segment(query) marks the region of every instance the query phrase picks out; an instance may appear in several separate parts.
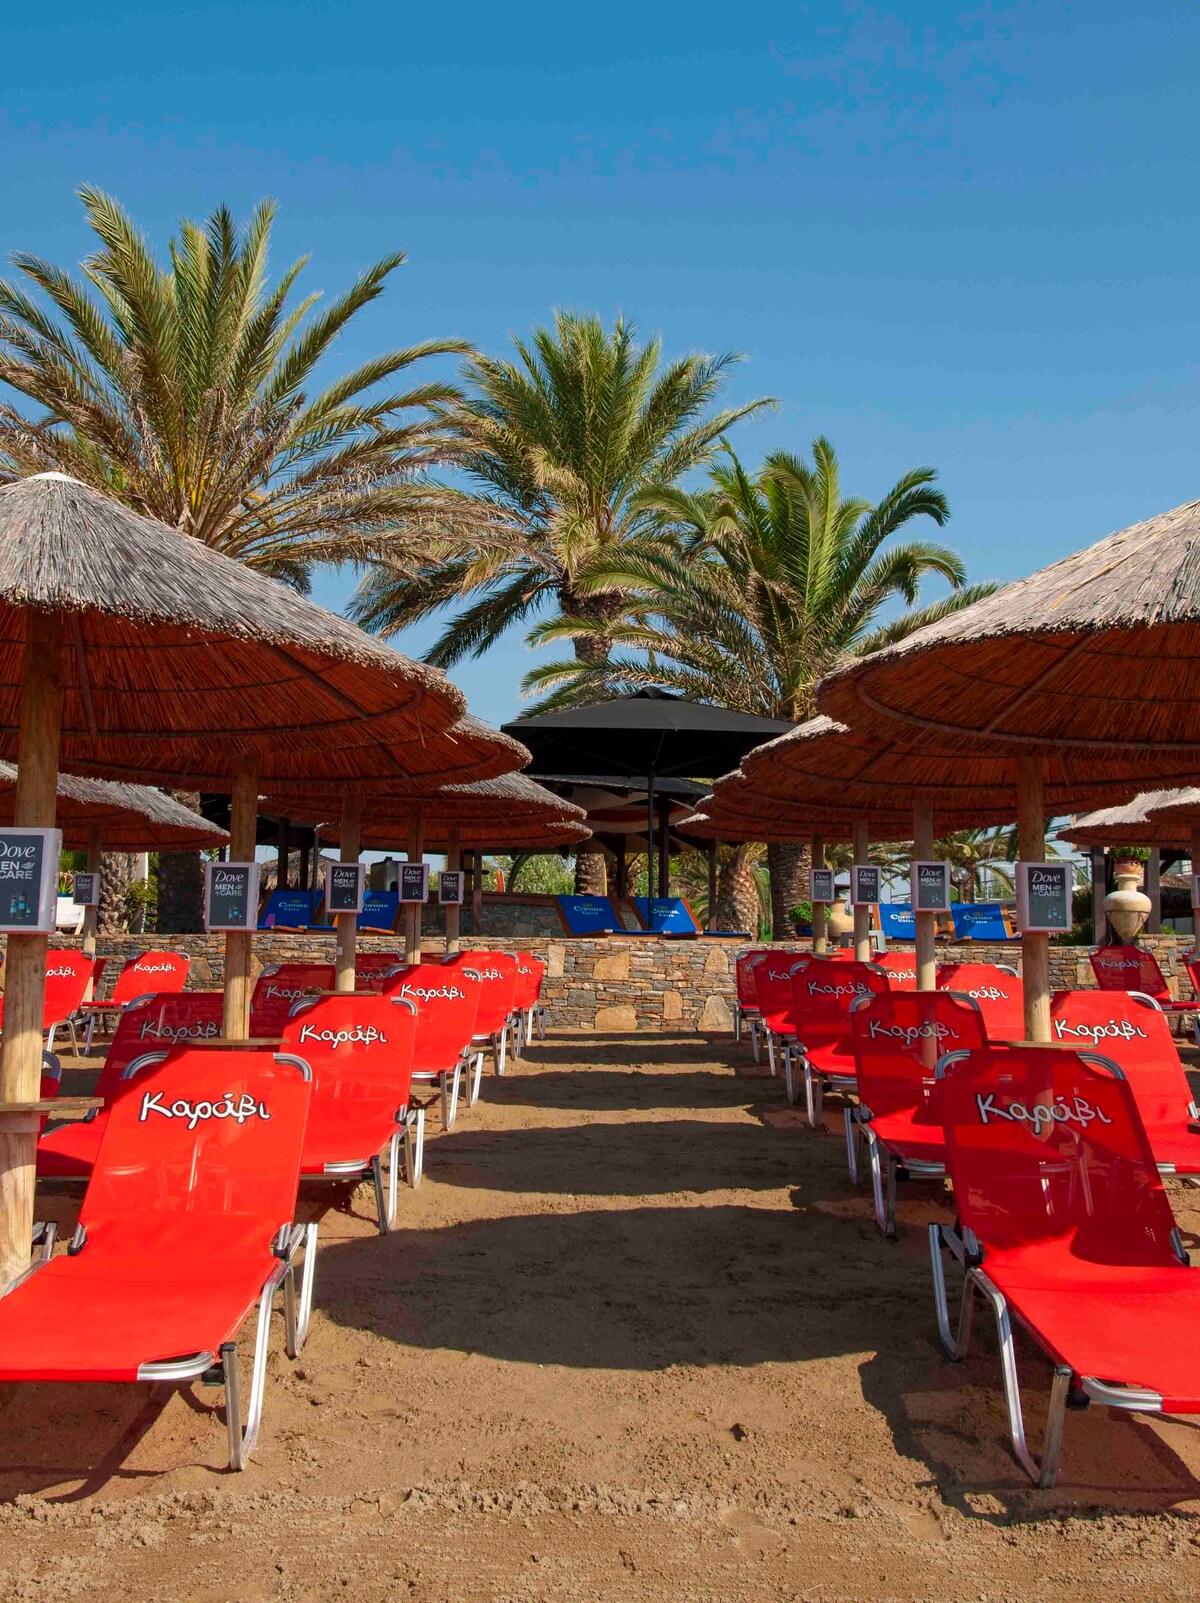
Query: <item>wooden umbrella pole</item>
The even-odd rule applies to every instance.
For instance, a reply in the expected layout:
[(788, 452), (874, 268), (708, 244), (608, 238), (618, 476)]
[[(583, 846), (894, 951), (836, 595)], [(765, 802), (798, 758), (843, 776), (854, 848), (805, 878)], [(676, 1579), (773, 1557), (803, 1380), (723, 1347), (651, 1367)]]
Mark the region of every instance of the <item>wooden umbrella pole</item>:
[[(446, 903), (445, 912), (445, 939), (444, 948), (447, 955), (458, 952), (460, 948), (460, 903)], [(462, 856), (460, 845), (460, 829), (456, 826), (451, 826), (448, 831), (446, 867), (449, 872), (461, 872)]]
[[(233, 1040), (248, 1039), (251, 990), (251, 966), (253, 934), (251, 930), (237, 930), (226, 933), (223, 1026), (224, 1037)], [(231, 794), (229, 857), (230, 862), (254, 862), (256, 849), (258, 793), (258, 763), (255, 757), (241, 756), (235, 760)]]
[(1194, 933), (1193, 941), (1195, 946), (1200, 950), (1200, 910), (1196, 906), (1196, 876), (1200, 874), (1200, 818), (1191, 822), (1190, 835), (1190, 870), (1192, 878), (1192, 893)]
[[(826, 930), (827, 910), (825, 904), (812, 902), (812, 936), (813, 952), (817, 954), (827, 954), (828, 946)], [(824, 837), (815, 833), (811, 839), (811, 867), (817, 869), (826, 867)]]
[[(61, 615), (28, 612), (21, 673), (17, 779), (14, 802), (14, 824), (19, 827), (52, 828), (55, 823), (63, 698), (64, 626)], [(40, 1090), (47, 935), (43, 934), (11, 934), (8, 938), (2, 1056), (0, 1060), (0, 1103), (35, 1103)], [(0, 1113), (0, 1294), (28, 1268), (33, 1225), (37, 1133), (40, 1121), (35, 1111)]]
[[(865, 905), (855, 905), (853, 911), (855, 954), (857, 960), (863, 962), (871, 961), (870, 921), (870, 907)], [(858, 820), (854, 824), (853, 859), (855, 864), (866, 864), (869, 860), (869, 830), (866, 821)]]
[[(82, 935), (82, 949), (85, 955), (94, 958), (96, 953), (98, 922), (98, 905), (94, 904), (85, 908)], [(85, 865), (88, 873), (99, 875), (101, 868), (102, 849), (100, 831), (93, 827), (89, 831)]]
[[(1050, 1042), (1049, 936), (1045, 933), (1030, 932), (1022, 934), (1022, 971), (1026, 1038), (1032, 1042)], [(1020, 758), (1018, 777), (1018, 857), (1023, 862), (1045, 862), (1045, 816), (1043, 759), (1039, 757)]]
[(708, 912), (707, 927), (710, 933), (714, 932), (718, 929), (717, 912), (718, 866), (717, 843), (715, 839), (709, 842), (707, 853), (708, 889)]
[(472, 854), (473, 867), (472, 890), (472, 933), (477, 941), (482, 937), (483, 891), (483, 877), (484, 863), (482, 851), (477, 847)]
[[(421, 963), (422, 903), (406, 904), (405, 913), (406, 946), (405, 959), (407, 964), (414, 965)], [(419, 807), (411, 820), (407, 860), (411, 863), (420, 863), (423, 858), (423, 821)]]
[[(932, 991), (936, 989), (936, 913), (917, 912), (914, 906), (915, 937), (916, 984), (919, 991)], [(913, 824), (913, 854), (916, 861), (932, 861), (934, 849), (933, 806), (925, 800), (914, 803)]]
[[(335, 990), (342, 992), (354, 990), (356, 981), (356, 963), (357, 915), (353, 913), (336, 915)], [(361, 800), (355, 791), (349, 789), (343, 794), (340, 857), (343, 864), (357, 864), (360, 854), (361, 822)]]

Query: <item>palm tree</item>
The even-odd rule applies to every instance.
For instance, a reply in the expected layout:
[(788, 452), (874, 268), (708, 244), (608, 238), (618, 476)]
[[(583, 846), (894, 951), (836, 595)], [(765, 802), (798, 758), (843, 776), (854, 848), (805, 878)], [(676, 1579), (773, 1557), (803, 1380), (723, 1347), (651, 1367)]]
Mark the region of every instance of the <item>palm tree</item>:
[[(554, 616), (586, 617), (591, 627), (576, 640), (577, 656), (587, 663), (603, 663), (623, 608), (619, 593), (581, 590), (575, 580), (596, 559), (650, 532), (658, 515), (645, 494), (706, 463), (732, 424), (770, 403), (757, 401), (736, 409), (711, 410), (734, 356), (687, 356), (664, 365), (658, 337), (639, 346), (633, 325), (619, 318), (609, 332), (596, 317), (558, 311), (552, 328), (537, 328), (529, 341), (518, 340), (513, 360), (475, 356), (465, 368), (467, 398), (444, 414), (464, 441), (472, 487), (447, 501), (454, 518), (443, 525), (427, 520), (400, 526), (394, 548), (372, 566), (352, 606), (357, 622), (387, 636), (447, 605), (466, 602), (452, 617), (426, 659), (442, 668), (483, 653), (508, 629), (552, 608)], [(476, 529), (464, 537), (463, 521), (474, 516)]]
[[(319, 389), (313, 375), (355, 314), (377, 298), (404, 255), (388, 254), (322, 310), (316, 294), (291, 302), (303, 258), (269, 285), (266, 265), (275, 207), (263, 202), (240, 233), (228, 209), (217, 208), (203, 226), (184, 220), (161, 265), (127, 214), (102, 191), (85, 186), (79, 196), (98, 243), (76, 276), (29, 253), (14, 256), (17, 278), (0, 282), (0, 379), (26, 401), (24, 406), (0, 402), (0, 482), (47, 469), (65, 472), (253, 567), (305, 589), (314, 564), (364, 559), (394, 524), (436, 514), (440, 528), (452, 523), (456, 507), (423, 477), (425, 467), (448, 456), (447, 433), (431, 410), (455, 399), (458, 391), (437, 381), (396, 392), (392, 383), (430, 355), (465, 351), (462, 341), (427, 341), (379, 356)], [(161, 894), (167, 929), (198, 928), (201, 862), (195, 853), (164, 855)]]
[[(551, 690), (546, 706), (654, 685), (676, 689), (687, 697), (770, 717), (799, 720), (812, 715), (814, 683), (846, 654), (867, 652), (988, 593), (990, 586), (966, 586), (962, 559), (943, 545), (923, 541), (889, 542), (918, 517), (943, 525), (950, 514), (931, 467), (908, 471), (876, 504), (843, 496), (834, 448), (823, 437), (814, 443), (812, 465), (785, 451), (770, 454), (758, 475), (749, 474), (732, 452), (712, 471), (710, 487), (696, 492), (674, 487), (647, 489), (634, 499), (638, 514), (655, 522), (621, 546), (597, 553), (575, 577), (574, 587), (594, 609), (544, 623), (533, 631), (534, 640), (584, 640), (598, 632), (593, 603), (618, 597), (625, 619), (602, 626), (606, 652), (601, 662), (577, 652), (575, 660), (547, 663), (525, 676), (526, 691)], [(774, 927), (786, 931), (788, 910), (806, 894), (807, 849), (778, 843), (769, 847)], [(916, 607), (922, 582), (930, 574), (948, 581), (952, 595), (924, 608)], [(898, 600), (906, 609), (896, 621), (881, 624), (880, 613)]]

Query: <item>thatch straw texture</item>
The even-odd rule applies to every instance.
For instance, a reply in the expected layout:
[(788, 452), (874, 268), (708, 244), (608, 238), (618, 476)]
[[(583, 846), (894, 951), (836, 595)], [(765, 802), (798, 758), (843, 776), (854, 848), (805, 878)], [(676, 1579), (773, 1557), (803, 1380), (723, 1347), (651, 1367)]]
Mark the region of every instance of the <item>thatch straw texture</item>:
[[(857, 817), (844, 811), (812, 803), (786, 800), (762, 794), (740, 769), (716, 781), (712, 793), (698, 803), (695, 813), (680, 820), (675, 827), (681, 835), (731, 842), (804, 842), (819, 834), (829, 843), (852, 840)], [(912, 834), (912, 812), (879, 806), (867, 809), (861, 815), (874, 839), (905, 840)]]
[(1009, 750), (1056, 752), (1067, 744), (1140, 761), (1142, 781), (1183, 778), (1200, 770), (1200, 502), (1192, 502), (1113, 535), (828, 676), (817, 689), (821, 710), (867, 732), (893, 733), (897, 719), (911, 726), (912, 738), (949, 749), (977, 748), (981, 738)]
[[(363, 795), (365, 811), (370, 812), (369, 797), (383, 792), (388, 797), (418, 797), (440, 792), (442, 784), (477, 784), (504, 777), (516, 777), (513, 771), (523, 768), (530, 760), (530, 753), (518, 741), (468, 714), (438, 737), (447, 753), (453, 752), (453, 765), (442, 774), (406, 774), (372, 782), (356, 781), (353, 787)], [(298, 777), (271, 779), (273, 803), (266, 811), (277, 810), (288, 816), (320, 819), (338, 811), (350, 778), (339, 784), (321, 778)], [(370, 764), (374, 756), (372, 747), (357, 747), (349, 754), (357, 765)], [(386, 747), (377, 754), (376, 766), (381, 769), (395, 757)], [(385, 809), (394, 804), (382, 799), (378, 805)]]
[[(86, 850), (92, 830), (98, 833), (103, 850), (121, 852), (197, 850), (222, 846), (228, 838), (228, 833), (154, 788), (60, 775), (57, 788), (56, 824), (62, 831), (65, 850)], [(0, 762), (0, 825), (12, 825), (17, 769), (13, 764)]]
[[(454, 777), (464, 772), (459, 744), (444, 733), (465, 711), (464, 699), (441, 673), (411, 661), (286, 588), (165, 525), (140, 516), (62, 474), (43, 474), (0, 486), (0, 755), (15, 756), (21, 662), (30, 610), (65, 615), (67, 647), (62, 767), (214, 790), (228, 784), (234, 759), (241, 753), (259, 753), (264, 775), (391, 781), (414, 774)], [(371, 747), (369, 760), (357, 760), (358, 747)]]
[(1181, 821), (1190, 832), (1191, 824), (1200, 819), (1200, 787), (1188, 786), (1171, 793), (1170, 803), (1157, 803), (1148, 809), (1148, 816), (1152, 822), (1158, 823), (1161, 817), (1166, 826), (1174, 830)]
[[(886, 734), (868, 734), (820, 716), (747, 754), (740, 770), (755, 793), (849, 816), (860, 810), (894, 814), (910, 809), (917, 799), (931, 803), (938, 828), (946, 829), (1010, 822), (1016, 815), (1017, 756), (988, 748), (956, 753), (923, 745), (921, 733), (893, 723)], [(1047, 814), (1072, 812), (1097, 803), (1121, 802), (1137, 793), (1142, 781), (1142, 760), (1137, 754), (1043, 751)]]
[[(527, 845), (546, 839), (557, 846), (589, 838), (585, 810), (548, 791), (522, 774), (510, 774), (486, 781), (431, 790), (421, 796), (375, 795), (364, 797), (362, 809), (362, 841), (364, 848), (389, 849), (405, 845), (410, 827), (419, 817), (428, 847), (433, 851), (444, 845), (450, 828), (458, 826), (463, 846)], [(320, 825), (321, 839), (340, 840), (340, 819)]]
[(1174, 805), (1194, 796), (1200, 799), (1200, 793), (1187, 790), (1161, 790), (1141, 793), (1127, 806), (1108, 808), (1077, 816), (1068, 827), (1058, 832), (1058, 838), (1075, 846), (1147, 846), (1184, 847), (1188, 846), (1191, 826), (1188, 819), (1174, 811)]

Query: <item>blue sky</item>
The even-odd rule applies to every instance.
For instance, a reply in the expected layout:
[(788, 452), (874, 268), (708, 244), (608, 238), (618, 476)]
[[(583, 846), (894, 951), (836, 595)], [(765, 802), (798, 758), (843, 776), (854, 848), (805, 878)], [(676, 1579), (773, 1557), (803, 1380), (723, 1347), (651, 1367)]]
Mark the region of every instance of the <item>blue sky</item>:
[[(280, 202), (275, 263), (311, 252), (307, 284), (333, 292), (384, 251), (403, 247), (411, 259), (338, 350), (339, 366), (414, 338), (454, 334), (496, 351), (558, 306), (627, 314), (675, 351), (743, 350), (730, 397), (779, 396), (780, 410), (739, 430), (743, 457), (830, 435), (851, 491), (874, 496), (916, 462), (938, 466), (954, 515), (946, 537), (965, 554), (972, 577), (1014, 578), (1119, 526), (1197, 495), (1197, 139), (1193, 112), (1200, 9), (1175, 3), (834, 4), (523, 6), (268, 5), (156, 7), (61, 0), (48, 14), (28, 6), (1, 25), (9, 64), (0, 93), (4, 244), (70, 264), (88, 247), (73, 189), (85, 180), (113, 191), (160, 243), (180, 215), (201, 215), (223, 200), (243, 216), (265, 194)], [(479, 714), (497, 721), (518, 711), (517, 682), (532, 660), (515, 640), (455, 674)], [(351, 581), (331, 576), (319, 597), (339, 606)], [(399, 642), (418, 652), (429, 631)]]

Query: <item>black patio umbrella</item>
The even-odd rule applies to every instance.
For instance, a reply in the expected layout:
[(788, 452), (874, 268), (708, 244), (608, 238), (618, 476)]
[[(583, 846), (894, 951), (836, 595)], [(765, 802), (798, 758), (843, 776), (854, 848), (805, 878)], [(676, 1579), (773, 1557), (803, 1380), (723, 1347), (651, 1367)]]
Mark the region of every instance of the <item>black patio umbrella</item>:
[(786, 720), (769, 719), (692, 701), (652, 687), (602, 702), (579, 705), (560, 712), (538, 714), (503, 725), (502, 730), (527, 746), (534, 758), (526, 771), (532, 776), (579, 777), (602, 775), (644, 782), (647, 794), (648, 891), (653, 887), (655, 785), (664, 778), (713, 779), (737, 766), (750, 749), (787, 731), (793, 726)]

